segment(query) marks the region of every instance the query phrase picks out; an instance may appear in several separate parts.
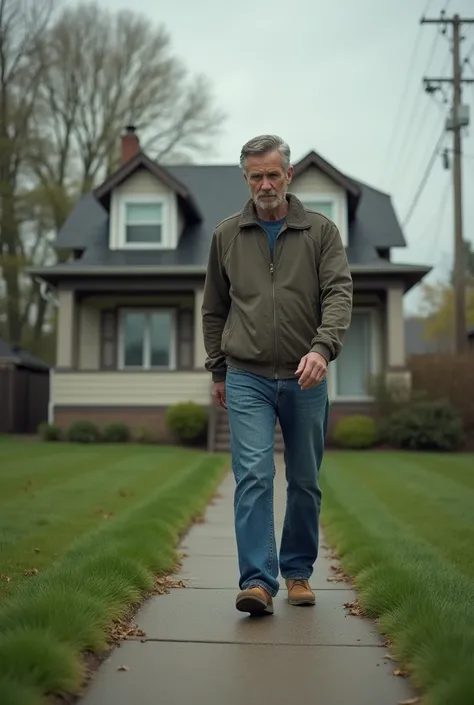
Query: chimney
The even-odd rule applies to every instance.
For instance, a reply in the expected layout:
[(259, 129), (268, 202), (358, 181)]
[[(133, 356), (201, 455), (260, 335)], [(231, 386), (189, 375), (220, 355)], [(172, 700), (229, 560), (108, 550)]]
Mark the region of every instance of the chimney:
[(122, 136), (121, 141), (121, 165), (127, 162), (137, 155), (140, 151), (140, 143), (136, 133), (136, 129), (134, 125), (129, 125), (125, 127), (125, 132)]

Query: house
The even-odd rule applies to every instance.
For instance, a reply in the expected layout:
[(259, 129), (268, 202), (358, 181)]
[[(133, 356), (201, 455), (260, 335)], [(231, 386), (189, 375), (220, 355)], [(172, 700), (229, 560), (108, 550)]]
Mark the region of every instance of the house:
[(0, 338), (0, 433), (20, 433), (35, 434), (40, 423), (48, 420), (49, 390), (49, 365), (26, 350), (17, 346), (12, 346)]
[[(71, 251), (70, 262), (28, 270), (55, 291), (58, 304), (57, 362), (51, 378), (51, 419), (64, 426), (81, 417), (101, 422), (120, 420), (138, 427), (147, 426), (164, 433), (164, 411), (172, 404), (188, 400), (210, 406), (210, 376), (204, 371), (205, 353), (202, 336), (201, 307), (208, 252), (213, 229), (219, 221), (241, 209), (248, 198), (248, 190), (238, 166), (159, 165), (143, 154), (133, 126), (122, 135), (122, 165), (100, 186), (82, 198), (59, 233), (56, 246)], [(428, 273), (429, 267), (392, 263), (391, 250), (406, 244), (389, 195), (347, 176), (313, 151), (295, 165), (291, 190), (310, 207), (318, 209), (336, 221), (346, 246), (354, 281), (354, 314), (341, 357), (329, 367), (329, 381), (333, 416), (370, 410), (369, 378), (379, 373), (409, 383), (405, 362), (403, 296)], [(228, 439), (212, 413), (210, 447), (225, 446)]]

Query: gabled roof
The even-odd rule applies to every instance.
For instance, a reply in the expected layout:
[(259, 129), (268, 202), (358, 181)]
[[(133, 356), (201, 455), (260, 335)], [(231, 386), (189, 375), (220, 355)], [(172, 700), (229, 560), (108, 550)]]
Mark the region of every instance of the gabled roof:
[(192, 219), (199, 221), (202, 217), (192, 195), (183, 183), (176, 178), (166, 169), (160, 166), (140, 151), (131, 159), (124, 164), (103, 183), (92, 192), (95, 199), (107, 207), (112, 191), (118, 187), (137, 171), (143, 169), (151, 173), (160, 181), (174, 191), (181, 200), (181, 204)]
[[(82, 250), (82, 256), (74, 261), (45, 268), (29, 268), (29, 273), (54, 283), (67, 276), (134, 276), (141, 274), (201, 274), (205, 273), (212, 234), (217, 224), (231, 214), (241, 210), (250, 195), (239, 165), (180, 165), (160, 167), (141, 153), (123, 167), (103, 185), (83, 198), (73, 211), (58, 236), (56, 247)], [(159, 179), (175, 189), (182, 204), (197, 204), (201, 218), (188, 217), (176, 249), (164, 250), (110, 250), (109, 245), (109, 226), (110, 220), (107, 204), (111, 191), (136, 170), (146, 168)], [(341, 173), (314, 152), (310, 153), (295, 166), (297, 177), (312, 165), (320, 169), (346, 190), (348, 199), (354, 206), (349, 223), (349, 243), (347, 254), (353, 271), (362, 274), (371, 272), (386, 277), (402, 277), (410, 288), (429, 271), (429, 267), (401, 265), (389, 261), (381, 256), (381, 251), (406, 245), (402, 230), (389, 195)]]
[(358, 183), (345, 175), (328, 162), (320, 155), (314, 151), (310, 151), (301, 161), (294, 165), (294, 178), (298, 177), (310, 167), (313, 166), (322, 172), (338, 185), (342, 187), (347, 193), (349, 201), (349, 208), (350, 212), (354, 211), (361, 196), (361, 192)]

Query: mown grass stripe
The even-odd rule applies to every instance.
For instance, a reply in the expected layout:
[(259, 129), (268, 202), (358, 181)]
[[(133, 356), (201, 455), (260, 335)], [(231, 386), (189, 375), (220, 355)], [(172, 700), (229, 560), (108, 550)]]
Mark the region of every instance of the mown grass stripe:
[(17, 582), (25, 579), (24, 571), (33, 567), (42, 571), (83, 532), (92, 530), (98, 525), (104, 523), (103, 515), (118, 515), (126, 510), (128, 504), (134, 505), (143, 497), (147, 498), (153, 489), (178, 473), (188, 463), (194, 461), (196, 457), (207, 457), (200, 454), (169, 450), (167, 454), (160, 453), (157, 458), (152, 448), (135, 456), (132, 449), (122, 450), (119, 461), (113, 448), (108, 449), (111, 454), (110, 463), (102, 448), (96, 459), (95, 465), (98, 469), (87, 477), (82, 476), (76, 477), (68, 471), (62, 475), (65, 479), (62, 487), (56, 483), (49, 489), (45, 486), (39, 495), (22, 493), (21, 500), (12, 500), (0, 514), (0, 549), (2, 556), (2, 572), (12, 577), (10, 583), (0, 581), (0, 594), (9, 595), (16, 589)]
[[(378, 460), (371, 453), (329, 455), (322, 478), (323, 492), (323, 518), (328, 538), (339, 550), (344, 567), (355, 576), (361, 602), (370, 614), (378, 618), (382, 629), (394, 641), (394, 654), (409, 666), (414, 681), (424, 692), (426, 705), (464, 705), (474, 701), (474, 682), (472, 675), (474, 648), (474, 582), (465, 576), (443, 557), (436, 545), (421, 538), (418, 526), (405, 522), (399, 507), (392, 515), (389, 495), (394, 492), (391, 483), (387, 483), (386, 503), (380, 502), (373, 490), (374, 473), (370, 465)], [(395, 468), (399, 458), (384, 460)], [(378, 481), (383, 483), (384, 473), (379, 473)]]
[(446, 480), (446, 492), (442, 480), (436, 480), (432, 485), (429, 471), (422, 466), (424, 461), (421, 456), (418, 463), (407, 460), (405, 465), (386, 463), (382, 468), (369, 456), (363, 472), (370, 486), (370, 491), (387, 509), (395, 517), (411, 528), (418, 537), (422, 538), (435, 547), (445, 560), (451, 562), (463, 573), (474, 578), (474, 563), (470, 549), (473, 536), (474, 508), (474, 494), (468, 490)]
[[(193, 515), (202, 511), (223, 473), (225, 458), (190, 452), (180, 467), (173, 467), (172, 461), (162, 482), (149, 488), (148, 495), (123, 512), (119, 517), (84, 535), (48, 570), (31, 582), (22, 584), (15, 594), (0, 607), (0, 702), (5, 705), (38, 705), (41, 694), (50, 691), (66, 690), (79, 694), (83, 675), (80, 654), (83, 649), (99, 650), (106, 646), (107, 627), (112, 620), (122, 616), (129, 606), (138, 602), (144, 591), (151, 587), (154, 573), (167, 572), (174, 565), (176, 540)], [(9, 654), (3, 659), (2, 644), (9, 644)]]

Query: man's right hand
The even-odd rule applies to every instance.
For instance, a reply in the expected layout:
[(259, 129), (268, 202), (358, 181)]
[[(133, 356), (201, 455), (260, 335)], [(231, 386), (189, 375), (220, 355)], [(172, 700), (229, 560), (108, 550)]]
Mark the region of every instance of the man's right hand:
[(212, 396), (216, 405), (225, 409), (227, 409), (226, 398), (225, 382), (214, 382), (212, 389)]

